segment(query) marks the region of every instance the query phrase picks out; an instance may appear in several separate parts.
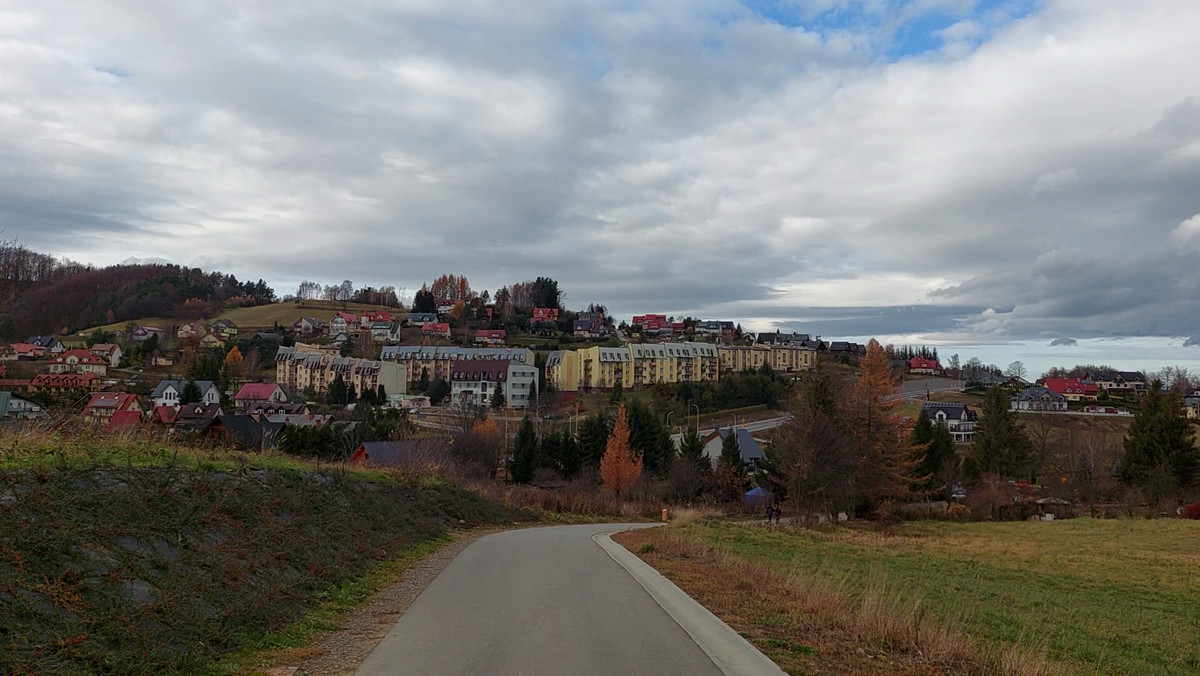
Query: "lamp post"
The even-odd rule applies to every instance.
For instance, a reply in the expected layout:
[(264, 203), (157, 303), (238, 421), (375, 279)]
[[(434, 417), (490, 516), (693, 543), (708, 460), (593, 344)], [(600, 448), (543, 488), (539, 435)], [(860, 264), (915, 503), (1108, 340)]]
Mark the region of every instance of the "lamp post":
[(690, 403), (689, 406), (691, 407), (695, 407), (696, 411), (696, 426), (697, 434), (699, 434), (700, 428), (699, 424), (700, 410), (698, 404)]

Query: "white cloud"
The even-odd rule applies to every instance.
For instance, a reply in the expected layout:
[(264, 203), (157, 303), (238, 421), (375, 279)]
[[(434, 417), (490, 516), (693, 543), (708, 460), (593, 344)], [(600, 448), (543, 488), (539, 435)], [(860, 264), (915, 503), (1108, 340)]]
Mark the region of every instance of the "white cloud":
[(1075, 169), (1069, 168), (1043, 174), (1037, 178), (1030, 190), (1030, 196), (1035, 197), (1045, 194), (1062, 192), (1074, 186), (1078, 180), (1078, 175)]
[(1190, 245), (1200, 240), (1200, 213), (1197, 213), (1179, 224), (1171, 233), (1171, 238), (1176, 242), (1183, 245)]

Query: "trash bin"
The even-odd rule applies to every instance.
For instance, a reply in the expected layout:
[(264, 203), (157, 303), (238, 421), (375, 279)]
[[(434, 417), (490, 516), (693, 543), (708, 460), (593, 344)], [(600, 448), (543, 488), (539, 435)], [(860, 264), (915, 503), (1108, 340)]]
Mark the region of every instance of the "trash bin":
[(665, 523), (669, 521), (669, 512), (668, 508), (663, 508), (661, 511), (661, 521)]

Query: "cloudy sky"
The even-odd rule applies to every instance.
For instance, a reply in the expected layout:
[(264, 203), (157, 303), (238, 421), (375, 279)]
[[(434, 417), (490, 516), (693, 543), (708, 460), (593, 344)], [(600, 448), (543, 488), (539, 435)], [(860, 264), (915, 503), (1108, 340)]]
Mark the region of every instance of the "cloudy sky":
[(1200, 330), (1200, 8), (1196, 0), (582, 0), (510, 2), (415, 0), (137, 2), (0, 0), (0, 229), (35, 250), (102, 265), (130, 259), (163, 259), (270, 281), (282, 296), (302, 279), (415, 288), (443, 272), (465, 273), (478, 290), (544, 275), (558, 279), (572, 307), (603, 301), (619, 316), (653, 311), (742, 320), (748, 326), (954, 345), (1027, 345), (1074, 364), (1070, 349), (1106, 343), (1144, 360), (1200, 360), (1200, 348), (1182, 346)]

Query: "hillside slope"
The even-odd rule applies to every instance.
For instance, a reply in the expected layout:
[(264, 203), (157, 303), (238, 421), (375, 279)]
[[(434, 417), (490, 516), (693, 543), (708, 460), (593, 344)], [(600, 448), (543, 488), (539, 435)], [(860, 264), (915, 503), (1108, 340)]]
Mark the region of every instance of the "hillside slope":
[(209, 462), (198, 457), (166, 456), (162, 462), (139, 463), (63, 461), (50, 468), (38, 462), (0, 472), (0, 673), (212, 673), (219, 658), (264, 632), (287, 626), (317, 603), (326, 590), (361, 575), (379, 562), (440, 536), (450, 529), (527, 520), (531, 517), (439, 480), (405, 482), (381, 475), (260, 460), (257, 468)]

